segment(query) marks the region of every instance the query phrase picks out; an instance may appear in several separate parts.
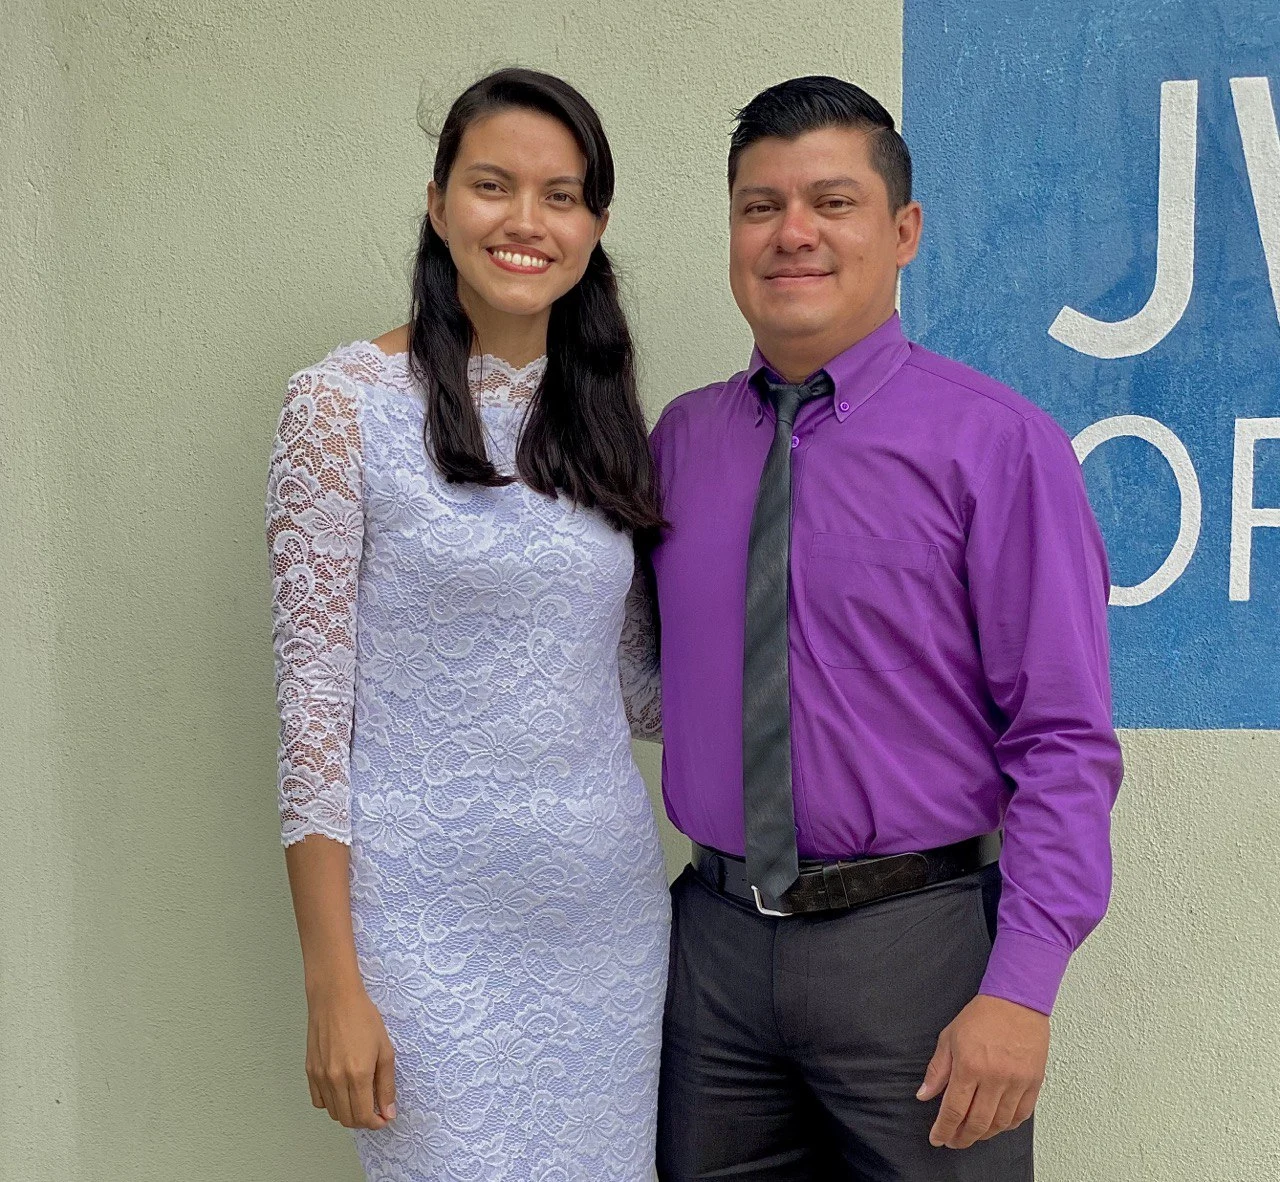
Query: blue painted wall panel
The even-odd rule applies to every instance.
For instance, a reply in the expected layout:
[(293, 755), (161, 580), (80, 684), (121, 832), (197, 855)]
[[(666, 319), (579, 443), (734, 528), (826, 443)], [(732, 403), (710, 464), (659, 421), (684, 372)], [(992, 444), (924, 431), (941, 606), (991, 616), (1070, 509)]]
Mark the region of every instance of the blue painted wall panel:
[[(1249, 599), (1228, 598), (1235, 420), (1280, 416), (1280, 330), (1231, 87), (1232, 78), (1269, 78), (1273, 101), (1280, 102), (1280, 5), (1242, 2), (1009, 4), (1007, 0), (905, 0), (905, 130), (917, 166), (917, 193), (925, 207), (925, 246), (904, 279), (903, 318), (914, 339), (993, 374), (1046, 407), (1073, 436), (1099, 420), (1127, 414), (1159, 420), (1186, 446), (1202, 491), (1203, 521), (1198, 543), (1182, 577), (1148, 603), (1110, 608), (1117, 723), (1124, 726), (1183, 728), (1280, 726), (1280, 528), (1254, 528)], [(1198, 82), (1193, 285), (1186, 311), (1163, 340), (1138, 356), (1102, 360), (1071, 349), (1047, 333), (1064, 304), (1103, 322), (1133, 317), (1151, 296), (1155, 277), (1162, 82)], [(1180, 499), (1171, 466), (1149, 443), (1123, 437), (1100, 445), (1083, 464), (1090, 495), (1106, 536), (1115, 584), (1138, 585), (1160, 566), (1178, 534)], [(1254, 505), (1280, 507), (1280, 440), (1261, 439), (1256, 446)]]

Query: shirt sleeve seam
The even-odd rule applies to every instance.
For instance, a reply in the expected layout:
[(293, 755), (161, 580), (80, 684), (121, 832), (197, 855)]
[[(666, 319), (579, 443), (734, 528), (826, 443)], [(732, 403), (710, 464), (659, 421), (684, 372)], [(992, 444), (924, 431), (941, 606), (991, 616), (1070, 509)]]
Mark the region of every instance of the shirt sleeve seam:
[(1070, 946), (1065, 948), (1056, 942), (1035, 933), (1019, 928), (1008, 927), (998, 923), (997, 930), (997, 936), (1011, 934), (1032, 939), (1069, 957), (1077, 950)]
[(1017, 429), (1025, 425), (1025, 419), (1020, 419), (1015, 423), (1011, 424), (1002, 431), (993, 444), (983, 464), (979, 478), (974, 488), (973, 495), (975, 507), (979, 498), (982, 494), (995, 468), (995, 461), (1005, 448), (1008, 441)]
[(1002, 383), (995, 382), (1016, 397), (1019, 402), (1024, 404), (1025, 409), (1012, 405), (998, 397), (989, 390), (985, 390), (973, 382), (965, 381), (950, 373), (941, 373), (925, 364), (916, 356), (914, 351), (904, 363), (904, 368), (909, 365), (928, 374), (934, 378), (957, 387), (999, 407), (1020, 421), (1025, 421), (1045, 412), (1016, 390)]

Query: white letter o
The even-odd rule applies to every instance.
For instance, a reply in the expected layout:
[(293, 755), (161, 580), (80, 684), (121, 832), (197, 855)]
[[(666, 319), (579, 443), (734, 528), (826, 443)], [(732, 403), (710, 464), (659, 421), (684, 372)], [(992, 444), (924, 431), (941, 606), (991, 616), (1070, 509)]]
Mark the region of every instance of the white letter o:
[(1080, 464), (1101, 443), (1118, 437), (1131, 436), (1144, 440), (1159, 451), (1173, 471), (1180, 494), (1180, 526), (1174, 545), (1162, 564), (1152, 575), (1137, 585), (1129, 587), (1112, 586), (1109, 602), (1117, 606), (1136, 606), (1149, 602), (1167, 590), (1185, 571), (1197, 547), (1201, 526), (1201, 490), (1191, 458), (1181, 440), (1167, 427), (1155, 419), (1141, 416), (1125, 415), (1104, 419), (1084, 429), (1073, 440), (1073, 447)]

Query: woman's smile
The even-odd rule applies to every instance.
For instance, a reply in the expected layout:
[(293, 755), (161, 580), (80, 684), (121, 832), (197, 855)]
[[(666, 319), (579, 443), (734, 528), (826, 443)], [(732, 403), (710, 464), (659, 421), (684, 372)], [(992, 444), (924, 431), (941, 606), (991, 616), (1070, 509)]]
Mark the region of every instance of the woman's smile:
[(524, 274), (537, 274), (545, 272), (553, 261), (541, 253), (530, 248), (487, 247), (487, 252), (496, 265), (507, 271)]

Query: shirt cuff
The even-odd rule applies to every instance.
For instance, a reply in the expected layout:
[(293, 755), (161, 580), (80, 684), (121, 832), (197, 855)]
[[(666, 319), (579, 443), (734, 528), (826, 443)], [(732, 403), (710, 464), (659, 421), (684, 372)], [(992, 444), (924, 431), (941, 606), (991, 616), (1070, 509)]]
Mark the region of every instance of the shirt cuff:
[(997, 928), (997, 933), (979, 993), (1005, 999), (1049, 1015), (1073, 951), (1027, 933)]

